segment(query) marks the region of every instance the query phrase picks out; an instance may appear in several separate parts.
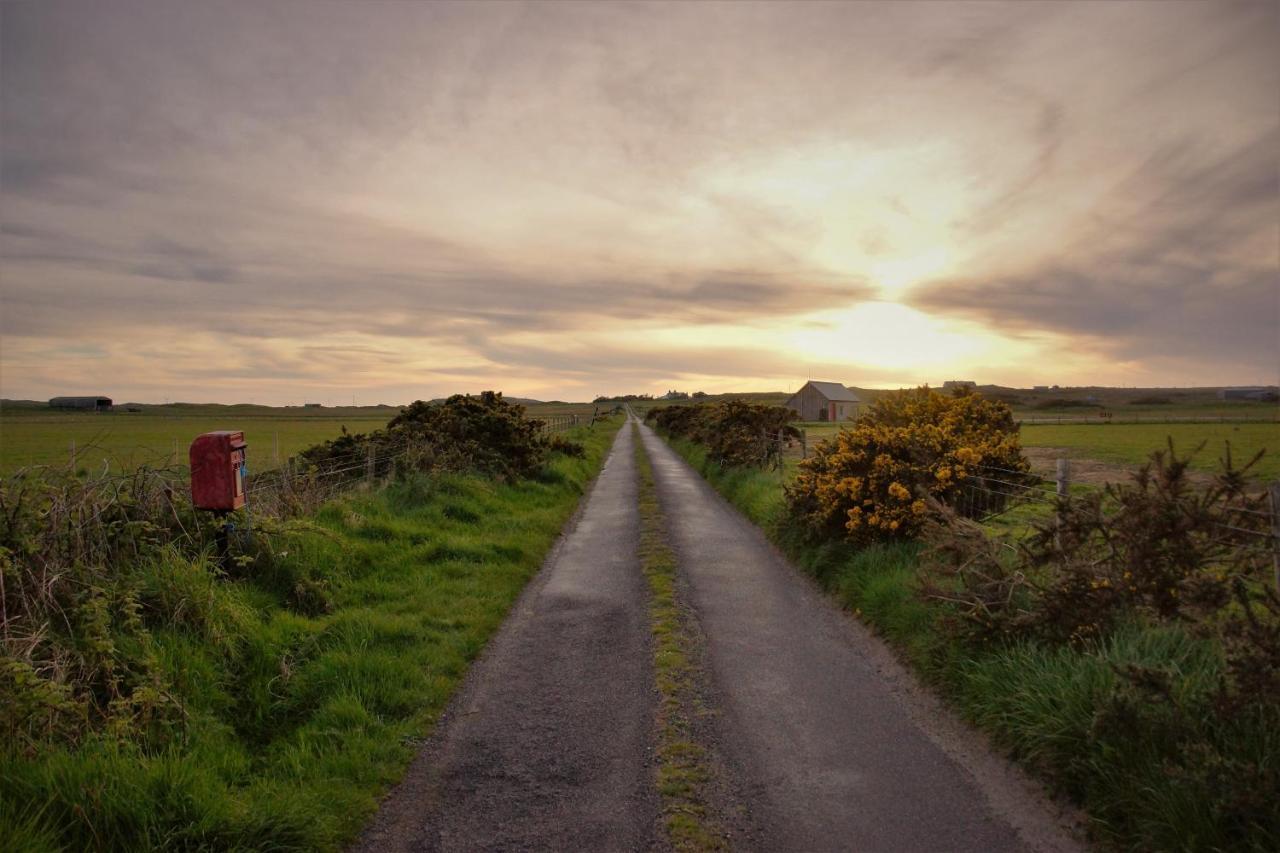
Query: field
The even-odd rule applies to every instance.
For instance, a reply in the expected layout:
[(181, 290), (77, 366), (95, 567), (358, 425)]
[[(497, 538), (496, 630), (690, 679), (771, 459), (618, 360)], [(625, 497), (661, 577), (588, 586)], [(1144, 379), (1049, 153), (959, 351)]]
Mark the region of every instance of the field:
[[(112, 470), (126, 470), (141, 464), (184, 464), (190, 440), (201, 433), (222, 429), (242, 429), (248, 442), (250, 466), (259, 470), (277, 467), (279, 462), (307, 447), (339, 435), (343, 427), (354, 434), (382, 428), (400, 409), (388, 406), (314, 408), (197, 404), (140, 405), (137, 412), (116, 411), (109, 413), (54, 412), (40, 403), (0, 403), (0, 476), (30, 465), (69, 465), (74, 442), (77, 468), (99, 470), (108, 464)], [(527, 407), (532, 416), (592, 413), (592, 404), (537, 403)]]
[[(1033, 453), (1033, 462), (1054, 455), (1075, 459), (1093, 460), (1126, 469), (1141, 465), (1153, 451), (1166, 448), (1169, 437), (1179, 453), (1191, 452), (1203, 441), (1206, 445), (1192, 460), (1193, 469), (1205, 472), (1216, 471), (1226, 443), (1230, 442), (1233, 459), (1239, 466), (1260, 450), (1268, 451), (1251, 472), (1254, 479), (1268, 481), (1280, 478), (1280, 423), (1196, 423), (1140, 424), (1112, 423), (1107, 424), (1043, 425), (1024, 424), (1021, 429), (1023, 446), (1029, 450), (1044, 449), (1061, 453)], [(810, 444), (835, 434), (840, 426), (830, 423), (803, 423)]]
[(1260, 450), (1268, 451), (1251, 472), (1255, 478), (1268, 481), (1280, 478), (1280, 424), (1222, 424), (1186, 424), (1034, 425), (1023, 425), (1022, 430), (1023, 445), (1027, 447), (1061, 448), (1069, 451), (1066, 456), (1087, 458), (1120, 465), (1135, 466), (1145, 461), (1152, 451), (1164, 448), (1171, 437), (1178, 453), (1191, 452), (1203, 441), (1206, 446), (1193, 458), (1192, 467), (1202, 471), (1216, 471), (1228, 441), (1235, 464), (1242, 464)]

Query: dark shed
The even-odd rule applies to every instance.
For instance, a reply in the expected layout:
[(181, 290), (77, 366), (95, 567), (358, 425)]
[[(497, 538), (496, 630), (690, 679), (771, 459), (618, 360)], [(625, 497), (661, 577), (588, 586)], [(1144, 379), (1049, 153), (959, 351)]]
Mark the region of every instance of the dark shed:
[(113, 407), (113, 402), (111, 398), (103, 396), (67, 396), (65, 397), (56, 397), (49, 400), (49, 407), (56, 409), (90, 411), (111, 411)]

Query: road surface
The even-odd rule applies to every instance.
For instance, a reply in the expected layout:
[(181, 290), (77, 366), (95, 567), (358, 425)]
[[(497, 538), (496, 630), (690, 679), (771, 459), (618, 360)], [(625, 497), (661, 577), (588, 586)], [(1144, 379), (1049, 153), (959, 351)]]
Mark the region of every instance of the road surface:
[[(1038, 791), (927, 697), (878, 642), (781, 558), (764, 537), (647, 427), (639, 428), (679, 564), (683, 594), (704, 638), (705, 694), (717, 703), (708, 728), (717, 771), (737, 801), (722, 806), (733, 847), (773, 851), (1006, 851), (1079, 849), (1064, 822)], [(477, 662), (438, 732), (361, 840), (361, 850), (664, 850), (652, 761), (655, 701), (645, 587), (636, 556), (638, 516), (632, 428), (620, 430), (605, 467), (575, 520), (485, 655)]]

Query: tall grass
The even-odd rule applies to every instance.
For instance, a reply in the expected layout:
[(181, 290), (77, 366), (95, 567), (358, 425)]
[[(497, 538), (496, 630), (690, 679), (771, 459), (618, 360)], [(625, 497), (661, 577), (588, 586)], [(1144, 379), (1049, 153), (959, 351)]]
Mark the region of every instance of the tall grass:
[[(1088, 811), (1093, 837), (1105, 846), (1133, 850), (1280, 850), (1280, 708), (1262, 708), (1256, 713), (1224, 720), (1215, 713), (1215, 694), (1224, 661), (1218, 643), (1177, 625), (1128, 622), (1104, 641), (1078, 646), (1051, 646), (1029, 641), (981, 646), (962, 645), (942, 627), (948, 611), (920, 594), (919, 545), (904, 543), (856, 549), (841, 542), (812, 542), (787, 523), (778, 473), (746, 468), (725, 469), (708, 461), (704, 448), (689, 441), (673, 440), (671, 445), (838, 601), (886, 638), (961, 714), (987, 732), (1017, 760)], [(1122, 674), (1140, 669), (1161, 674), (1166, 680), (1147, 689)]]
[[(474, 659), (542, 560), (606, 453), (617, 423), (572, 436), (587, 446), (583, 459), (557, 455), (540, 476), (510, 484), (463, 474), (410, 477), (381, 491), (352, 494), (327, 504), (309, 521), (281, 532), (271, 551), (241, 576), (222, 577), (206, 557), (191, 558), (171, 549), (116, 572), (137, 614), (136, 630), (113, 635), (103, 658), (144, 670), (157, 699), (119, 712), (120, 724), (78, 728), (79, 736), (7, 738), (0, 750), (0, 847), (10, 850), (336, 849), (353, 837), (373, 811), (380, 793), (397, 779)], [(7, 668), (7, 679), (22, 677), (20, 669)]]

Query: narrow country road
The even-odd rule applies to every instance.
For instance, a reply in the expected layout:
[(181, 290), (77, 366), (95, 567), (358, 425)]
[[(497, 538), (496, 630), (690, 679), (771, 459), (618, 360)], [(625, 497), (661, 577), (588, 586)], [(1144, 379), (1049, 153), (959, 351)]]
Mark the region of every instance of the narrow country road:
[[(706, 641), (714, 692), (722, 699), (719, 740), (729, 760), (744, 777), (750, 808), (768, 835), (767, 849), (778, 851), (1003, 851), (1073, 847), (1041, 804), (1023, 801), (1008, 779), (980, 779), (959, 766), (923, 729), (875, 664), (876, 655), (846, 615), (783, 561), (757, 528), (719, 497), (708, 483), (647, 427), (641, 427), (672, 541)], [(1007, 806), (1002, 816), (992, 808), (993, 793)]]
[[(713, 708), (709, 720), (716, 772), (736, 802), (719, 804), (732, 847), (773, 851), (980, 851), (1075, 850), (1079, 847), (1036, 791), (959, 727), (933, 724), (946, 714), (911, 699), (900, 682), (910, 680), (877, 642), (779, 556), (764, 537), (647, 427), (639, 427), (678, 564), (684, 604), (706, 644), (695, 651)], [(431, 741), (360, 840), (358, 851), (449, 850), (627, 851), (668, 849), (661, 825), (654, 752), (656, 701), (647, 593), (638, 558), (638, 483), (632, 427), (621, 429), (603, 470), (565, 535), (472, 672)]]
[(654, 695), (646, 586), (638, 565), (637, 479), (630, 428), (621, 429), (604, 467), (578, 515), (469, 676), (434, 738), (384, 805), (356, 849), (369, 851), (572, 850), (641, 850), (656, 847), (658, 799), (652, 780), (651, 753)]

